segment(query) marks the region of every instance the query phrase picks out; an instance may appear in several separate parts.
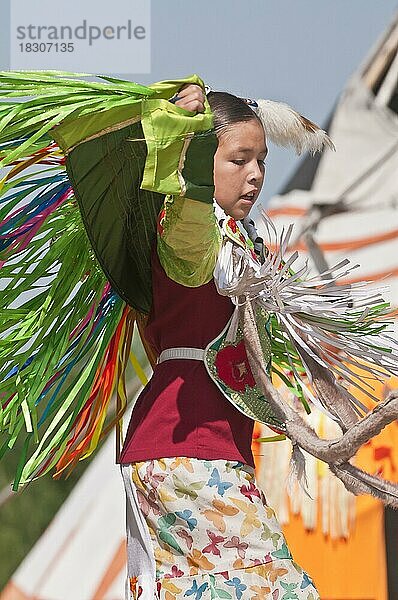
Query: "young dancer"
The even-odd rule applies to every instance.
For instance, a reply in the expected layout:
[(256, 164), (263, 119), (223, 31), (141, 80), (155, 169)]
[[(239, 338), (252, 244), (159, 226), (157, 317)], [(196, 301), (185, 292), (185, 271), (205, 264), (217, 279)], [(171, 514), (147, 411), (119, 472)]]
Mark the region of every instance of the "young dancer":
[[(6, 99), (0, 106), (0, 166), (7, 167), (0, 185), (0, 265), (4, 279), (0, 317), (2, 344), (0, 370), (2, 455), (22, 436), (24, 441), (13, 489), (56, 468), (57, 477), (94, 451), (99, 440), (122, 415), (127, 402), (124, 380), (135, 322), (155, 372), (136, 402), (119, 460), (127, 494), (128, 573), (126, 598), (231, 598), (314, 599), (320, 597), (307, 574), (294, 562), (273, 512), (256, 484), (251, 446), (254, 419), (266, 424), (293, 442), (292, 463), (300, 479), (303, 461), (301, 448), (324, 460), (354, 493), (372, 493), (391, 505), (398, 505), (395, 486), (358, 470), (348, 460), (361, 444), (398, 416), (397, 399), (389, 398), (359, 422), (367, 410), (335, 379), (335, 374), (350, 382), (365, 359), (369, 375), (379, 377), (398, 372), (396, 345), (385, 332), (388, 306), (361, 284), (336, 286), (336, 281), (346, 273), (346, 261), (319, 277), (309, 277), (306, 268), (293, 272), (293, 258), (284, 259), (290, 232), (281, 238), (278, 251), (266, 249), (249, 216), (263, 184), (268, 141), (314, 152), (331, 143), (325, 132), (287, 106), (267, 101), (251, 101), (211, 90), (205, 97), (203, 83), (196, 75), (183, 81), (164, 81), (148, 87), (103, 76), (108, 83), (86, 82), (58, 72), (0, 73), (0, 95)], [(270, 380), (272, 368), (308, 408), (308, 398), (335, 419), (343, 433), (339, 440), (320, 440), (297, 413), (279, 397)], [(104, 427), (107, 409), (114, 391), (118, 392), (116, 416)], [(369, 389), (368, 382), (355, 381), (360, 389)]]
[[(181, 197), (168, 197), (160, 215), (157, 238), (152, 255), (153, 305), (144, 336), (160, 358), (150, 381), (136, 401), (120, 460), (128, 498), (129, 598), (151, 597), (156, 567), (156, 590), (160, 598), (181, 598), (192, 595), (196, 598), (300, 598), (312, 600), (319, 597), (308, 575), (294, 562), (274, 513), (256, 484), (251, 446), (254, 422), (230, 403), (208, 374), (203, 358), (203, 350), (226, 326), (235, 308), (231, 300), (218, 294), (213, 275), (223, 236), (223, 224), (229, 219), (238, 234), (238, 222), (246, 218), (257, 199), (264, 181), (267, 144), (262, 123), (245, 101), (227, 93), (209, 92), (208, 98), (213, 114), (218, 146), (214, 159), (215, 205)], [(183, 89), (177, 105), (188, 110), (204, 111), (204, 95), (199, 87), (191, 85)], [(250, 377), (244, 357), (239, 354), (230, 374), (240, 388)], [(252, 250), (245, 240), (244, 251), (252, 255)]]

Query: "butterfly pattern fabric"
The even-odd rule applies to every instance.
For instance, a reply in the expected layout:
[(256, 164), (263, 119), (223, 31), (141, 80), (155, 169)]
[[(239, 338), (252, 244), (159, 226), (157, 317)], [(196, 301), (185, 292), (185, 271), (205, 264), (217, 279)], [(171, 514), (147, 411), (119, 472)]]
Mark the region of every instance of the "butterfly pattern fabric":
[[(257, 485), (253, 468), (239, 462), (220, 460), (203, 460), (186, 457), (179, 457), (131, 463), (131, 479), (136, 489), (139, 507), (148, 526), (156, 565), (157, 599), (162, 600), (181, 600), (185, 598), (196, 600), (319, 600), (319, 595), (310, 577), (293, 559), (273, 510), (267, 503), (264, 495)], [(128, 582), (129, 600), (136, 600), (145, 594), (139, 578), (133, 575)]]

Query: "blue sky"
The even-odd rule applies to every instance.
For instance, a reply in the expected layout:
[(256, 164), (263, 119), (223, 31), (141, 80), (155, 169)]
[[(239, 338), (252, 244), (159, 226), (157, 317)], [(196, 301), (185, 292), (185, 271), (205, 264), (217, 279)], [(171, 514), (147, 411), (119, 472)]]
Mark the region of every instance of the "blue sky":
[[(215, 89), (228, 91), (247, 97), (263, 97), (287, 102), (320, 124), (325, 121), (348, 78), (363, 60), (390, 22), (398, 8), (397, 0), (245, 0), (151, 0), (151, 46), (152, 60), (151, 73), (146, 75), (130, 73), (127, 77), (144, 84), (163, 79), (177, 78), (196, 72)], [(267, 170), (267, 180), (262, 196), (263, 202), (279, 190), (296, 166), (297, 160), (290, 151), (271, 148)], [(9, 40), (8, 1), (1, 0), (0, 15), (0, 60), (2, 68), (6, 68)], [(53, 3), (57, 11), (68, 11), (68, 3)], [(132, 4), (140, 0), (131, 0)]]

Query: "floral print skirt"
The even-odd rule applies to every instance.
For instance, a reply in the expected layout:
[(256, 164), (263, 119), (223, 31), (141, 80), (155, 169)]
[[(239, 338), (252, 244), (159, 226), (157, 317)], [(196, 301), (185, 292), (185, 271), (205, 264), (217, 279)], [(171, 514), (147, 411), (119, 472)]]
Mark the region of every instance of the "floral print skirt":
[[(195, 600), (223, 599), (228, 600), (319, 600), (319, 594), (307, 573), (293, 560), (274, 512), (257, 486), (253, 468), (238, 462), (219, 460), (203, 460), (185, 457), (176, 457), (127, 464), (130, 482), (134, 488), (139, 514), (136, 518), (141, 519), (148, 533), (149, 552), (153, 559), (155, 578), (153, 591), (145, 590), (145, 579), (130, 570), (126, 588), (126, 600), (157, 598), (161, 600), (180, 600), (184, 598)], [(131, 526), (128, 538), (128, 554), (139, 560), (137, 547), (132, 548)]]

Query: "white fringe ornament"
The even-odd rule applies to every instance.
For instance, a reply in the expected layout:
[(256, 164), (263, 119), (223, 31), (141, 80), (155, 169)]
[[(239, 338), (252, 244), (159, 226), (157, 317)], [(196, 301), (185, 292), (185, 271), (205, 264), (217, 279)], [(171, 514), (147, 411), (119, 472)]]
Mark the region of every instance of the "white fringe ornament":
[[(346, 490), (342, 482), (333, 475), (326, 465), (306, 452), (302, 452), (305, 462), (306, 481), (307, 491), (294, 476), (289, 482), (292, 464), (288, 462), (291, 455), (292, 446), (289, 440), (270, 443), (262, 443), (260, 449), (260, 459), (257, 464), (257, 480), (269, 503), (275, 511), (281, 524), (286, 526), (290, 521), (291, 515), (296, 515), (301, 517), (305, 529), (314, 532), (317, 528), (319, 512), (320, 526), (323, 534), (334, 539), (348, 539), (354, 530), (356, 517), (356, 499), (354, 495)], [(332, 439), (336, 436), (338, 429), (336, 423), (318, 411), (314, 410), (306, 418), (316, 431), (327, 439)], [(263, 424), (261, 433), (266, 437), (273, 432)]]

